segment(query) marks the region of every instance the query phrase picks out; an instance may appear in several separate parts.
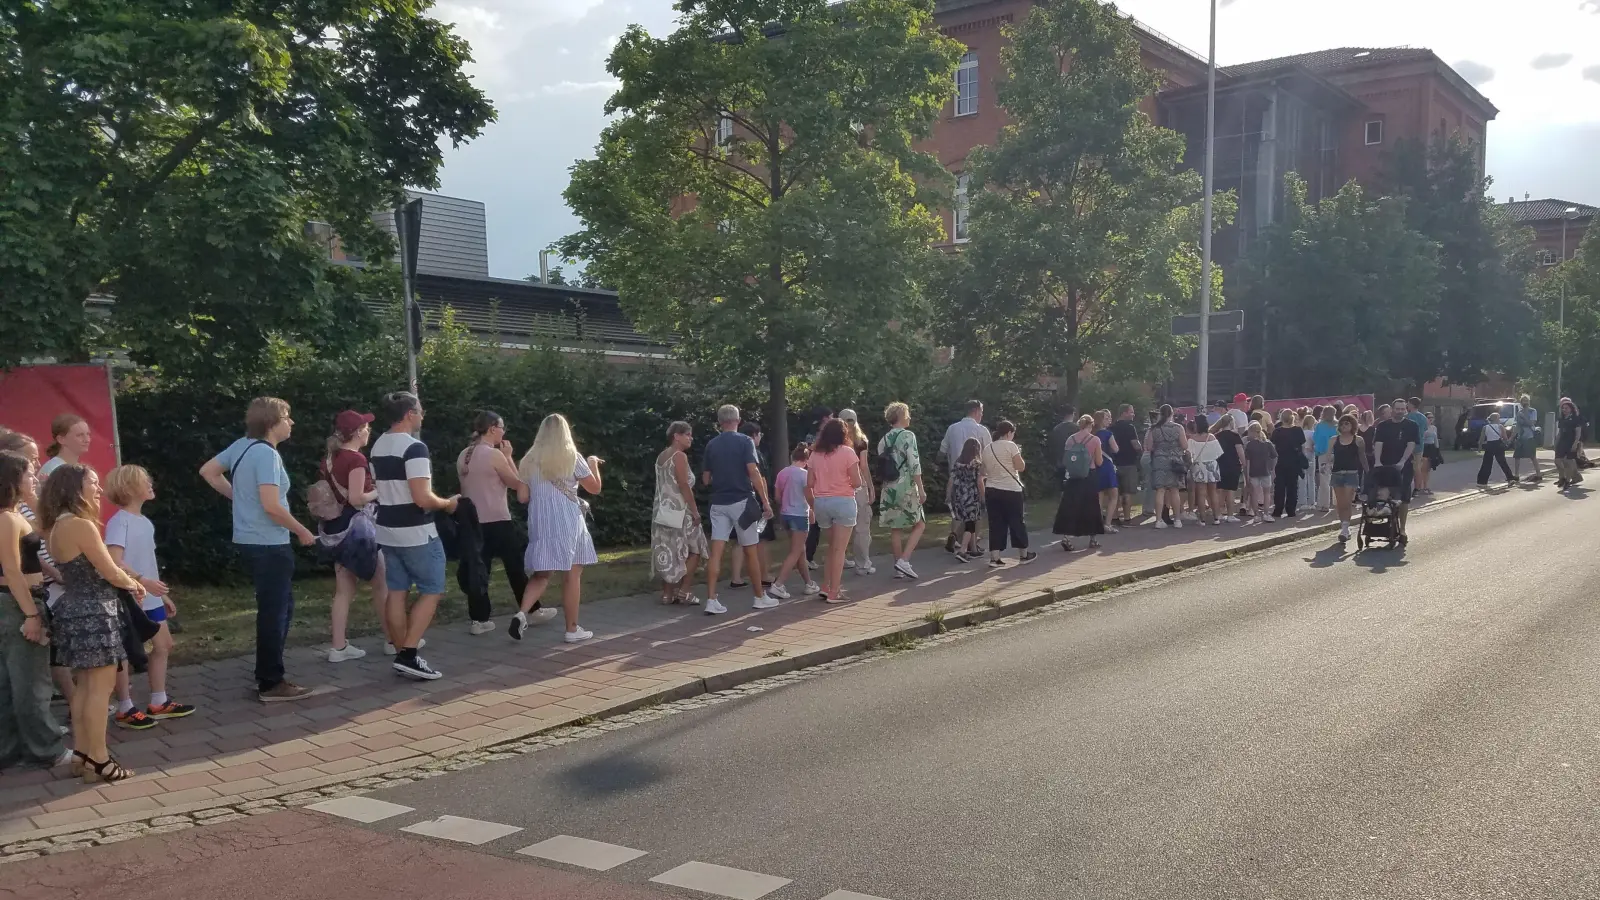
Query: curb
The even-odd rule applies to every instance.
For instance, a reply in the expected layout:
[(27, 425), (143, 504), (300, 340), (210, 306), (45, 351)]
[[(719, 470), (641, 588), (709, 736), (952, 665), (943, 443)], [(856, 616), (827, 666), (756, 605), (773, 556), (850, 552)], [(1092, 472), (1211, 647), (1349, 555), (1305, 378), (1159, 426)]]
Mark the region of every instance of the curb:
[[(98, 833), (111, 829), (121, 840), (144, 833), (118, 830), (169, 818), (187, 818), (208, 810), (241, 809), (258, 813), (352, 792), (340, 787), (473, 754), (482, 754), (558, 731), (632, 713), (659, 705), (725, 691), (748, 683), (854, 657), (879, 646), (885, 639), (900, 635), (919, 638), (1029, 612), (1034, 609), (1156, 577), (1275, 548), (1338, 530), (1336, 521), (1285, 530), (1232, 548), (1201, 552), (1178, 561), (1159, 564), (1089, 581), (1060, 585), (990, 604), (960, 608), (936, 618), (890, 627), (844, 642), (688, 680), (676, 685), (614, 703), (592, 712), (572, 711), (567, 715), (536, 726), (512, 729), (432, 754), (422, 754), (388, 763), (240, 794), (49, 828), (0, 833), (0, 864), (38, 856), (37, 848), (16, 846), (49, 843), (51, 852), (61, 848), (79, 849), (98, 839)], [(1481, 491), (1466, 490), (1418, 509), (1421, 513), (1489, 496)], [(221, 814), (183, 824), (156, 825), (159, 829), (233, 820)], [(442, 775), (447, 769), (429, 770)]]

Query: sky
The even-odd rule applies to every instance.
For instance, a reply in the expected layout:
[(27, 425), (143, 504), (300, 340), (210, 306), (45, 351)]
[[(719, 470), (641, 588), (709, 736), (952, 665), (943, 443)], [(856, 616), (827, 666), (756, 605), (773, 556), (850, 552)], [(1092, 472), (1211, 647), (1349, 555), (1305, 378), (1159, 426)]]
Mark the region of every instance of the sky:
[[(1430, 48), (1482, 91), (1501, 111), (1488, 130), (1488, 168), (1495, 198), (1552, 197), (1600, 206), (1600, 12), (1600, 0), (1220, 0), (1217, 45), (1220, 66), (1341, 46)], [(471, 43), (475, 60), (468, 70), (497, 106), (499, 117), (475, 142), (446, 151), (440, 192), (486, 202), (491, 275), (516, 279), (538, 270), (538, 251), (578, 227), (561, 196), (573, 161), (590, 156), (605, 121), (604, 106), (615, 86), (604, 65), (617, 36), (632, 23), (658, 35), (670, 32), (676, 15), (669, 0), (442, 0), (433, 10)], [(1121, 0), (1119, 8), (1203, 56), (1208, 36), (1207, 0)]]

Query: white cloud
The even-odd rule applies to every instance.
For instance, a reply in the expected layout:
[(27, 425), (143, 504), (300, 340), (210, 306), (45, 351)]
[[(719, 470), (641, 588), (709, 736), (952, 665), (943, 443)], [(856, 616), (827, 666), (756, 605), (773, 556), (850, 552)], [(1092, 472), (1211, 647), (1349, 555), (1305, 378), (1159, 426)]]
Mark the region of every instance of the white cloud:
[(577, 94), (595, 91), (614, 91), (621, 87), (621, 82), (614, 79), (585, 82), (576, 82), (565, 80), (555, 84), (548, 84), (540, 87), (540, 93), (549, 96), (555, 96)]
[(1582, 77), (1586, 80), (1600, 84), (1600, 65), (1588, 66), (1582, 70)]
[(1453, 64), (1453, 68), (1472, 85), (1481, 89), (1484, 85), (1493, 80), (1495, 73), (1494, 69), (1481, 63), (1471, 60), (1460, 60)]
[(1573, 60), (1575, 54), (1569, 53), (1543, 53), (1532, 60), (1531, 67), (1536, 70), (1558, 69), (1565, 66)]

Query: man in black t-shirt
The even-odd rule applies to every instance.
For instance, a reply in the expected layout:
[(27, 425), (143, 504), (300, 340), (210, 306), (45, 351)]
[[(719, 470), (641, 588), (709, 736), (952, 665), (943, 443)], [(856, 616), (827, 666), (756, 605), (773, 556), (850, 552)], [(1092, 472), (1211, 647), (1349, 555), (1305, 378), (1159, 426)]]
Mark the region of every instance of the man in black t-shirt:
[(1134, 421), (1135, 410), (1132, 404), (1122, 404), (1117, 420), (1112, 424), (1111, 429), (1117, 448), (1111, 455), (1117, 473), (1120, 505), (1120, 522), (1131, 524), (1131, 504), (1133, 495), (1140, 487), (1140, 461), (1143, 451), (1139, 430)]
[(1375, 454), (1379, 465), (1397, 468), (1400, 473), (1397, 518), (1399, 534), (1397, 539), (1403, 547), (1407, 542), (1406, 525), (1408, 507), (1412, 494), (1413, 472), (1412, 458), (1420, 447), (1421, 439), (1416, 424), (1406, 418), (1409, 409), (1407, 401), (1403, 398), (1394, 400), (1389, 418), (1376, 424), (1373, 438)]

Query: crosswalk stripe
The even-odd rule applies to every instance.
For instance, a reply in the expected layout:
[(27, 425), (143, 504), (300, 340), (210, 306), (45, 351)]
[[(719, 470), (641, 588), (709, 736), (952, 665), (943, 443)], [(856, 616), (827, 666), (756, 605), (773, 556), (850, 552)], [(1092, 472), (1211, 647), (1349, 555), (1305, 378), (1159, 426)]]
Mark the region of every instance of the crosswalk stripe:
[(325, 800), (309, 805), (307, 809), (333, 815), (363, 823), (371, 823), (407, 813), (414, 812), (414, 808), (362, 796), (348, 796)]
[(651, 882), (690, 889), (736, 900), (756, 900), (790, 883), (789, 879), (699, 862), (691, 861), (650, 879)]
[(822, 898), (822, 900), (885, 900), (887, 899), (845, 890), (837, 890)]
[(559, 835), (516, 851), (519, 854), (600, 871), (605, 871), (646, 855), (647, 852), (612, 844), (564, 835)]
[(433, 820), (415, 824), (401, 829), (401, 831), (475, 845), (481, 845), (523, 830), (517, 827), (467, 818), (445, 815)]

